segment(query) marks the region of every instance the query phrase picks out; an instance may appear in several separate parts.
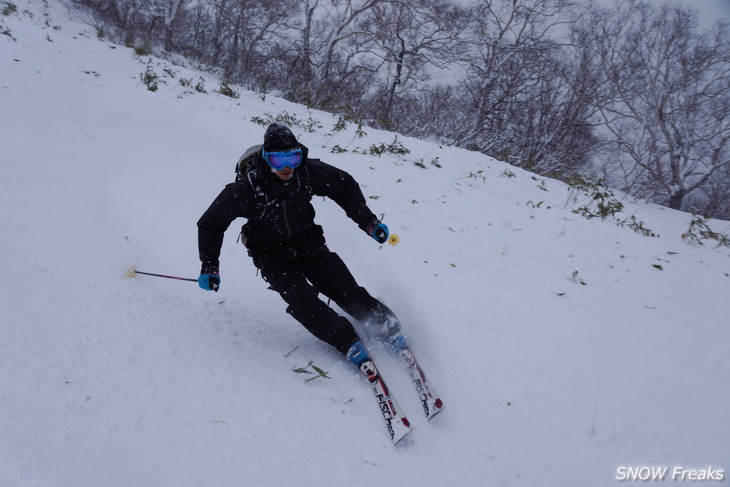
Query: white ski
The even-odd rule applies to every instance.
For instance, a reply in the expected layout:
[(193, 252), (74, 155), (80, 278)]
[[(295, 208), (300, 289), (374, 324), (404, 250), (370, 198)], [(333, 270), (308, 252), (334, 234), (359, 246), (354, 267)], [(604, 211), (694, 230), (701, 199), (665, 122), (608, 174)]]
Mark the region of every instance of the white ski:
[(360, 365), (360, 369), (366, 376), (373, 390), (392, 442), (395, 445), (412, 431), (410, 423), (406, 417), (381, 376), (372, 360), (367, 359)]
[(429, 421), (437, 414), (443, 410), (444, 406), (443, 402), (438, 395), (412, 353), (406, 346), (398, 352), (398, 357), (406, 367), (419, 396), (426, 417)]

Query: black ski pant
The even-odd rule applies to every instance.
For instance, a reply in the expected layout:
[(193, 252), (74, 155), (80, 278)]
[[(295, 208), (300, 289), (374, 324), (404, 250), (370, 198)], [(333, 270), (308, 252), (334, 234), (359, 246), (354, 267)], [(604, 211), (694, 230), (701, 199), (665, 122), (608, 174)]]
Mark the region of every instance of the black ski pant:
[(391, 310), (368, 293), (363, 287), (359, 286), (342, 259), (335, 253), (327, 251), (303, 260), (263, 264), (260, 269), (262, 276), (282, 297), (288, 306), (286, 311), (315, 336), (345, 353), (359, 338), (353, 326), (345, 317), (341, 316), (318, 297), (319, 292), (329, 298), (352, 317), (363, 323), (384, 338), (400, 330), (400, 324)]

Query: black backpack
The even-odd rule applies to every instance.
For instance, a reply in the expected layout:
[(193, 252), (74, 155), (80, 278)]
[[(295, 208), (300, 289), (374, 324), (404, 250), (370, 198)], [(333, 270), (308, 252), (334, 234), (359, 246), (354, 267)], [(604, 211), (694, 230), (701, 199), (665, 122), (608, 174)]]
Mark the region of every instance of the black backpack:
[(258, 144), (248, 148), (239, 159), (236, 165), (236, 180), (238, 180), (245, 176), (247, 172), (251, 169), (251, 163), (256, 156), (261, 153), (262, 144)]

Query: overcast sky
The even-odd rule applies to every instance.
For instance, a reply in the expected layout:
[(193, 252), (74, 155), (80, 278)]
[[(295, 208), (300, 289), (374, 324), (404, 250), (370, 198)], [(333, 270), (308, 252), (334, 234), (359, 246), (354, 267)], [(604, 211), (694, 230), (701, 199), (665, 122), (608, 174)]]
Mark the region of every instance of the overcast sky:
[(730, 21), (730, 0), (681, 0), (684, 4), (700, 11), (700, 23), (704, 26), (711, 25), (716, 19), (721, 18)]
[[(679, 3), (698, 11), (699, 13), (699, 23), (701, 28), (709, 28), (720, 18), (730, 22), (730, 0), (649, 0), (649, 2), (659, 5), (666, 3)], [(601, 5), (606, 6), (610, 6), (614, 4), (616, 0), (596, 0)]]

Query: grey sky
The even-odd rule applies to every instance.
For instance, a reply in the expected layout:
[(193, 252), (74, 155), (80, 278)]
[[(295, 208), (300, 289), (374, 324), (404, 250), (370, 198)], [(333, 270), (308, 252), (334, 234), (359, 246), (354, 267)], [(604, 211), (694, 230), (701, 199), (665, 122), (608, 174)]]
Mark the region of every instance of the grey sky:
[(718, 18), (722, 18), (727, 21), (730, 21), (730, 0), (682, 0), (680, 1), (688, 6), (698, 10), (700, 15), (700, 24), (706, 27), (712, 25)]

